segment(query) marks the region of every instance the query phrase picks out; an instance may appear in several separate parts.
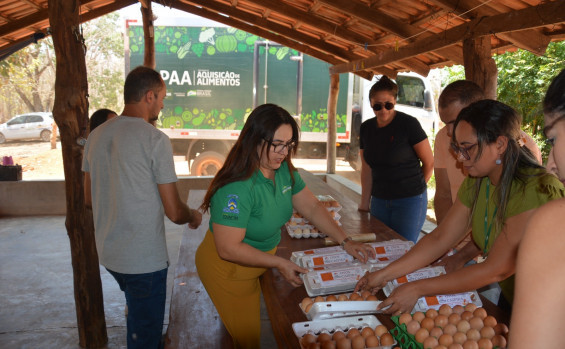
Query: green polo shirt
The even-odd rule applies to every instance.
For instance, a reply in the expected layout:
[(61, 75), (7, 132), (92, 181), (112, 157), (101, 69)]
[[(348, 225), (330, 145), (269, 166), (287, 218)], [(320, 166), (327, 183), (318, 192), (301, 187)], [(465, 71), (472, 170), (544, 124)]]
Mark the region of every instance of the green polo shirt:
[(286, 160), (275, 173), (275, 182), (264, 177), (261, 171), (257, 170), (249, 179), (230, 183), (218, 189), (211, 199), (210, 210), (210, 229), (213, 233), (212, 223), (233, 227), (245, 228), (246, 232), (243, 242), (248, 244), (262, 251), (269, 251), (277, 246), (281, 238), (281, 228), (290, 218), (293, 212), (292, 197), (304, 188), (305, 184), (298, 172), (294, 172), (294, 186), (291, 177)]

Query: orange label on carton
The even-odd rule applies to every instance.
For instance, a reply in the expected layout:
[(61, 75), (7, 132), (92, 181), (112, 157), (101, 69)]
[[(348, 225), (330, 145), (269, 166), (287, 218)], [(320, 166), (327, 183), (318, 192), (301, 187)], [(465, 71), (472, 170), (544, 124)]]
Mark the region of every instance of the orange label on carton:
[(314, 265), (324, 265), (324, 261), (323, 257), (316, 257), (312, 259)]
[(379, 257), (378, 260), (381, 261), (389, 261), (389, 258), (387, 257)]
[(376, 247), (375, 248), (376, 254), (385, 254), (386, 252), (385, 247), (383, 246), (378, 246)]
[(314, 254), (314, 251), (312, 250), (307, 250), (309, 251), (305, 251), (304, 254)]
[(321, 276), (322, 281), (330, 281), (334, 280), (332, 273), (323, 273), (319, 276)]
[(397, 279), (398, 284), (400, 284), (407, 283), (408, 281), (406, 276), (403, 276)]
[(426, 301), (426, 302), (428, 305), (429, 306), (439, 305), (439, 301), (437, 297), (433, 296), (429, 297), (425, 297)]

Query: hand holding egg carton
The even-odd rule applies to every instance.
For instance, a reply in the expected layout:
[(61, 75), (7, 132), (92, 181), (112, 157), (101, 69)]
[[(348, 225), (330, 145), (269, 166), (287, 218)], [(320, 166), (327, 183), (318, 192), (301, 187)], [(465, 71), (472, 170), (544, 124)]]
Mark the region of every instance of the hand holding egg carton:
[(349, 293), (335, 294), (324, 296), (316, 296), (315, 298), (305, 297), (299, 305), (305, 316), (310, 320), (315, 320), (340, 317), (360, 315), (366, 315), (380, 313), (376, 307), (381, 303), (376, 296), (367, 290), (360, 293), (356, 292)]
[[(328, 236), (322, 233), (298, 212), (294, 210), (292, 217), (285, 225), (290, 236), (294, 238), (317, 238), (319, 237), (324, 238)], [(337, 221), (338, 225), (342, 225), (339, 221), (341, 217), (337, 212), (342, 208), (337, 201), (328, 195), (319, 195), (317, 198), (329, 212), (333, 219)]]

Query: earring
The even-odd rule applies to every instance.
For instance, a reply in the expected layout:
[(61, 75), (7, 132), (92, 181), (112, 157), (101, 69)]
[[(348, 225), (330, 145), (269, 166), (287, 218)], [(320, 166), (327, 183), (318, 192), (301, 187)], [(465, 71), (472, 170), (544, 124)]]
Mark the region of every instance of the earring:
[(502, 162), (501, 159), (496, 159), (495, 163), (497, 164), (495, 165), (501, 165)]

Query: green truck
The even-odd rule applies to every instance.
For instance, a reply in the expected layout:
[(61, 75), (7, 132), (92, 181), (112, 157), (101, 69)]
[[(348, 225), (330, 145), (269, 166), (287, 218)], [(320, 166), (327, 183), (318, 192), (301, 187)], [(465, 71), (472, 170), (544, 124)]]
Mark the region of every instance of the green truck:
[[(156, 66), (167, 86), (167, 94), (157, 126), (170, 137), (175, 155), (185, 155), (190, 167), (190, 175), (214, 175), (223, 163), (229, 150), (239, 135), (247, 116), (256, 106), (266, 103), (275, 103), (285, 108), (296, 118), (301, 130), (298, 158), (324, 158), (326, 154), (327, 130), (327, 106), (329, 91), (329, 64), (291, 49), (235, 28), (222, 26), (155, 26), (154, 30)], [(347, 159), (357, 155), (358, 147), (351, 143), (352, 96), (353, 74), (341, 74), (337, 111), (337, 156)], [(144, 47), (143, 27), (134, 21), (126, 21), (126, 72), (143, 63)]]

